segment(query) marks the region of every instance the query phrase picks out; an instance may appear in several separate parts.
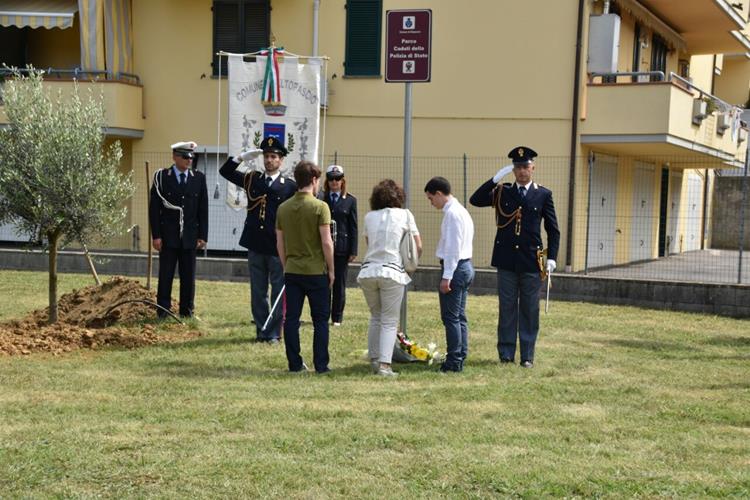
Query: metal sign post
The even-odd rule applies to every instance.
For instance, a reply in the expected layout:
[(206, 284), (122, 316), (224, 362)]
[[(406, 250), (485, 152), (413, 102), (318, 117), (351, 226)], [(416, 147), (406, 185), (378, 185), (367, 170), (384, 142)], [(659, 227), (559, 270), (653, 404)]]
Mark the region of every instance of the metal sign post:
[[(409, 208), (410, 202), (411, 159), (412, 151), (412, 82), (429, 82), (431, 77), (431, 53), (432, 11), (428, 9), (418, 9), (414, 10), (390, 10), (386, 12), (386, 43), (387, 49), (385, 79), (386, 83), (405, 82), (404, 119), (403, 187), (405, 194), (405, 208)], [(400, 318), (401, 330), (406, 336), (407, 328), (407, 293), (405, 289)]]

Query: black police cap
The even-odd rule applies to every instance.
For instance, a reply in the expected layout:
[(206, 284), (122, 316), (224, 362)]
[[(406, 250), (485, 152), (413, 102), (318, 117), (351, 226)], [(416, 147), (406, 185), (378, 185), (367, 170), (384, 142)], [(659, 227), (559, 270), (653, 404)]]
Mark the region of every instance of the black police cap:
[(269, 136), (262, 141), (260, 145), (260, 149), (265, 153), (276, 153), (282, 156), (287, 156), (288, 152), (284, 145), (278, 138)]
[(533, 149), (523, 146), (519, 146), (514, 148), (508, 153), (508, 157), (511, 159), (514, 164), (528, 164), (532, 162), (535, 157), (537, 157), (537, 153)]

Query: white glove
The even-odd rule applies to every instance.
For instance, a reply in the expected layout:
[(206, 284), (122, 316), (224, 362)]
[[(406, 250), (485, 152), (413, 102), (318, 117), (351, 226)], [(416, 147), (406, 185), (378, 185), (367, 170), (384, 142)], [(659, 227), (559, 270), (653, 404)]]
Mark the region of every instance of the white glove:
[(263, 150), (259, 149), (249, 149), (251, 150), (246, 150), (242, 152), (237, 156), (234, 159), (238, 162), (254, 160), (263, 154)]
[(500, 182), (502, 178), (511, 172), (512, 172), (513, 168), (514, 168), (512, 164), (503, 167), (494, 175), (492, 180), (496, 184)]
[(546, 266), (547, 268), (547, 272), (551, 274), (556, 268), (556, 261), (552, 259), (548, 259), (547, 262)]

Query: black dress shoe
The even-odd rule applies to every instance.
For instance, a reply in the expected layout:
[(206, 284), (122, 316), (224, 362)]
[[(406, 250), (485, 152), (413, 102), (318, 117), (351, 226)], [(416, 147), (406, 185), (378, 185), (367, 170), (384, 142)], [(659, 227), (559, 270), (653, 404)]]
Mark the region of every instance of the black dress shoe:
[(461, 369), (453, 367), (448, 366), (444, 363), (443, 362), (440, 366), (439, 371), (445, 373), (456, 373), (461, 372)]
[(514, 360), (511, 358), (500, 358), (500, 363), (503, 364), (514, 363)]
[(533, 366), (533, 361), (527, 360), (521, 362), (520, 367), (525, 368), (532, 368)]

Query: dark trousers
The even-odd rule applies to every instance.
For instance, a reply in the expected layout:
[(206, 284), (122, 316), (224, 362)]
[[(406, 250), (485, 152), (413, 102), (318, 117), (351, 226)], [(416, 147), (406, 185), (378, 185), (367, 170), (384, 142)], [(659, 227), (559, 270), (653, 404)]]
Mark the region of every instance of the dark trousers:
[(332, 291), (331, 321), (339, 323), (343, 321), (343, 315), (346, 299), (346, 287), (348, 267), (348, 255), (334, 255), (334, 270), (335, 278)]
[(514, 359), (517, 337), (519, 341), (521, 361), (533, 361), (535, 344), (539, 329), (539, 293), (541, 284), (539, 272), (521, 273), (498, 269), (499, 316), (498, 327), (498, 353), (501, 358)]
[[(159, 256), (159, 273), (157, 295), (157, 304), (170, 311), (171, 305), (171, 293), (175, 270), (178, 265), (180, 284), (179, 315), (184, 316), (192, 316), (194, 309), (195, 283), (196, 249), (183, 249), (162, 247)], [(161, 310), (157, 310), (158, 317), (165, 317), (166, 313)]]
[(461, 371), (468, 353), (468, 322), (465, 310), (468, 294), (468, 290), (474, 278), (474, 270), (470, 259), (459, 261), (450, 283), (451, 290), (448, 294), (439, 293), (441, 319), (445, 327), (446, 335), (446, 357), (444, 367), (456, 371)]
[[(283, 297), (276, 308), (264, 331), (263, 326), (276, 299), (281, 292), (284, 282), (283, 268), (278, 256), (263, 254), (248, 250), (248, 266), (250, 278), (251, 298), (251, 313), (256, 326), (256, 339), (263, 341), (280, 338), (283, 313)], [(271, 287), (270, 302), (268, 294), (269, 282)]]
[(284, 339), (289, 371), (298, 371), (302, 369), (303, 359), (300, 354), (300, 340), (299, 336), (300, 318), (306, 296), (308, 300), (314, 330), (313, 337), (313, 362), (317, 372), (328, 372), (329, 355), (328, 351), (329, 335), (329, 329), (328, 320), (330, 312), (329, 303), (329, 288), (327, 275), (304, 275), (286, 273), (285, 277), (287, 310), (284, 322)]

